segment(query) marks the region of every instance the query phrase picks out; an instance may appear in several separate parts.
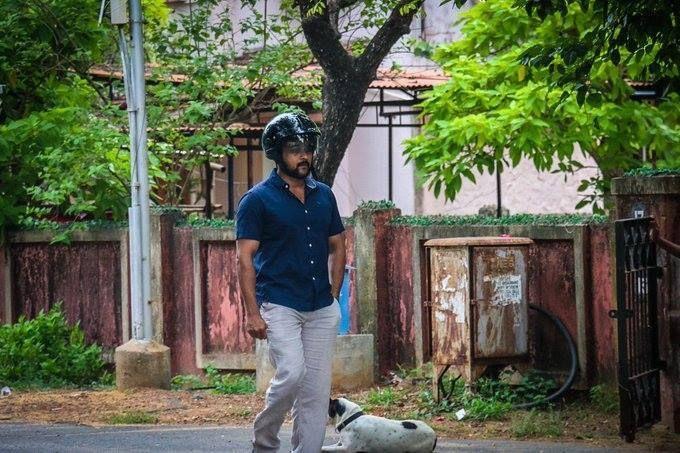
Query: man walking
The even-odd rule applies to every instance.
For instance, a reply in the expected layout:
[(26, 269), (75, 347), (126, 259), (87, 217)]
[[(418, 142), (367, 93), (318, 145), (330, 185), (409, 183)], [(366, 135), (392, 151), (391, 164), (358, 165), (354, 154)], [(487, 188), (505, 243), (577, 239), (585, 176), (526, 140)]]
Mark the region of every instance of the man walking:
[(305, 114), (290, 113), (277, 116), (269, 122), (262, 135), (262, 147), (267, 157), (275, 161), (276, 167), (268, 178), (251, 189), (241, 199), (236, 216), (239, 282), (247, 318), (246, 331), (255, 338), (267, 339), (272, 363), (277, 370), (266, 393), (264, 410), (254, 420), (253, 452), (277, 452), (280, 444), (278, 433), (287, 413), (292, 407), (293, 425), (292, 446), (295, 453), (319, 453), (324, 440), (331, 381), (331, 366), (340, 311), (337, 299), (343, 278), (345, 262), (344, 230), (333, 194), (328, 186), (313, 179), (311, 173), (319, 132), (317, 127)]

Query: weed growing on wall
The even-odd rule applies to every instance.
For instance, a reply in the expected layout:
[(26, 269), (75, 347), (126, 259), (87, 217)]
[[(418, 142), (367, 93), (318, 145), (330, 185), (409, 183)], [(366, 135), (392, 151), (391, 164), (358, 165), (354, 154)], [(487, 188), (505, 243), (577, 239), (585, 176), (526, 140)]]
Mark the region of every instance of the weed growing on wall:
[(680, 175), (680, 168), (661, 168), (643, 167), (632, 169), (625, 173), (625, 176), (642, 177), (667, 176)]
[(61, 304), (57, 304), (48, 313), (40, 312), (36, 318), (29, 320), (21, 317), (17, 323), (0, 326), (0, 386), (8, 386), (12, 388), (41, 387), (86, 386), (111, 382), (111, 375), (106, 373), (101, 355), (102, 351), (99, 346), (86, 344), (83, 330), (77, 325), (69, 325), (61, 310)]
[(460, 226), (497, 226), (520, 225), (542, 225), (551, 226), (572, 225), (595, 224), (605, 223), (609, 220), (606, 216), (602, 215), (562, 214), (515, 214), (498, 218), (489, 216), (475, 215), (458, 216), (446, 215), (420, 216), (399, 216), (392, 219), (390, 223), (394, 225), (425, 226), (437, 225)]

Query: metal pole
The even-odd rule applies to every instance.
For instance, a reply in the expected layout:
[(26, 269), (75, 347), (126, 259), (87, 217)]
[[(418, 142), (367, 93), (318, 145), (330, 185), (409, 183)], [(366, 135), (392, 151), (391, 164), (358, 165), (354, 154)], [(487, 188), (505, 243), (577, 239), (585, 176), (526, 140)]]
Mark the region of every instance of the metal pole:
[(501, 176), (501, 170), (500, 163), (497, 163), (496, 170), (497, 197), (497, 208), (496, 217), (498, 218), (502, 217), (502, 211)]
[(135, 98), (137, 105), (137, 120), (136, 124), (137, 152), (136, 161), (139, 179), (139, 202), (141, 225), (140, 251), (142, 259), (141, 273), (142, 279), (143, 330), (145, 340), (149, 340), (153, 337), (152, 318), (150, 299), (150, 236), (149, 189), (148, 166), (146, 143), (147, 139), (146, 126), (145, 91), (145, 70), (143, 40), (143, 22), (141, 0), (130, 0), (132, 62), (134, 82)]
[(393, 202), (393, 182), (392, 178), (393, 168), (393, 159), (392, 155), (393, 149), (393, 135), (392, 137), (393, 116), (389, 114), (388, 119), (388, 181), (388, 199)]
[(119, 25), (119, 43), (125, 83), (126, 99), (129, 123), (131, 182), (131, 205), (128, 210), (129, 230), (130, 289), (131, 303), (131, 312), (132, 338), (136, 340), (144, 339), (143, 322), (143, 307), (142, 300), (143, 296), (142, 271), (142, 257), (139, 246), (141, 238), (140, 207), (140, 187), (138, 173), (137, 157), (138, 153), (137, 124), (138, 112), (134, 86), (135, 80), (128, 50), (127, 39), (124, 34), (123, 27)]

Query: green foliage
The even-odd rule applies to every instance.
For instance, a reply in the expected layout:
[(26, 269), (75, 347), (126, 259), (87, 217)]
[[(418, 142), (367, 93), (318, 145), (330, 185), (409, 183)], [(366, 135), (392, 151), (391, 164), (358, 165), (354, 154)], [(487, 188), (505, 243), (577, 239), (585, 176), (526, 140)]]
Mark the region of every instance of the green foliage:
[(529, 13), (543, 19), (549, 18), (551, 14), (557, 13), (567, 16), (572, 5), (590, 12), (595, 20), (585, 36), (563, 35), (562, 40), (549, 47), (530, 49), (526, 56), (531, 60), (531, 64), (539, 66), (547, 66), (557, 59), (573, 61), (570, 69), (561, 75), (560, 82), (567, 83), (574, 80), (586, 82), (588, 75), (588, 69), (594, 65), (603, 62), (610, 62), (615, 65), (626, 64), (632, 61), (644, 61), (644, 79), (678, 78), (680, 66), (680, 51), (677, 45), (677, 39), (680, 32), (677, 1), (673, 0), (519, 0), (517, 4), (526, 8)]
[(544, 411), (530, 410), (532, 411), (522, 413), (513, 419), (510, 428), (513, 437), (522, 438), (549, 437), (559, 437), (563, 434), (564, 428), (564, 422), (558, 412), (550, 411)]
[(148, 424), (154, 424), (158, 423), (158, 416), (149, 412), (141, 411), (131, 411), (127, 412), (123, 412), (114, 414), (107, 418), (107, 423), (115, 425)]
[(201, 216), (195, 213), (193, 213), (185, 219), (180, 219), (177, 224), (182, 227), (203, 228), (212, 228), (216, 229), (233, 228), (235, 227), (235, 222), (233, 219), (219, 218), (215, 218), (209, 219)]
[(593, 405), (601, 412), (611, 414), (619, 412), (619, 397), (617, 389), (615, 386), (603, 384), (599, 384), (592, 387), (589, 392), (590, 399)]
[(487, 378), (480, 378), (470, 387), (466, 386), (462, 380), (453, 378), (449, 375), (444, 376), (444, 387), (450, 393), (449, 398), (436, 402), (430, 390), (422, 390), (420, 396), (420, 407), (419, 414), (426, 417), (443, 413), (451, 414), (462, 408), (466, 411), (465, 419), (476, 420), (497, 420), (502, 419), (512, 410), (513, 405), (533, 401), (541, 401), (553, 391), (556, 386), (554, 380), (542, 376), (536, 373), (531, 373), (523, 377), (519, 385), (513, 386), (504, 381)]
[(601, 215), (561, 214), (516, 214), (498, 218), (496, 217), (476, 215), (462, 216), (439, 215), (431, 216), (399, 216), (392, 219), (390, 224), (397, 225), (422, 226), (440, 225), (461, 226), (473, 226), (477, 225), (484, 226), (527, 225), (545, 225), (549, 226), (572, 225), (599, 224), (608, 222), (608, 217)]
[(369, 200), (367, 201), (363, 201), (358, 205), (357, 209), (363, 210), (374, 211), (393, 209), (397, 207), (394, 202), (390, 200)]
[(673, 176), (680, 175), (680, 168), (661, 168), (643, 167), (632, 169), (625, 173), (625, 176), (643, 177), (666, 176)]
[[(99, 0), (40, 0), (18, 1), (10, 0), (0, 3), (0, 27), (4, 32), (0, 39), (0, 84), (6, 84), (5, 94), (0, 95), (0, 219), (0, 244), (7, 228), (15, 227), (28, 218), (74, 219), (87, 218), (123, 219), (126, 215), (129, 196), (129, 153), (123, 149), (129, 137), (120, 129), (127, 115), (116, 107), (109, 107), (102, 87), (90, 80), (87, 70), (94, 64), (117, 54), (110, 26), (98, 24)], [(162, 0), (145, 0), (146, 18), (151, 29), (167, 20), (168, 10)], [(150, 168), (152, 183), (169, 178), (159, 170), (158, 159), (151, 155)]]
[(379, 388), (371, 389), (368, 394), (366, 398), (367, 407), (372, 407), (379, 406), (386, 407), (394, 405), (401, 397), (400, 393), (389, 387)]
[(7, 385), (13, 388), (79, 386), (91, 385), (101, 380), (110, 381), (110, 377), (105, 373), (104, 364), (101, 357), (102, 351), (99, 346), (86, 344), (84, 333), (77, 324), (73, 326), (68, 324), (61, 310), (61, 304), (57, 304), (47, 313), (41, 311), (35, 319), (27, 320), (22, 316), (16, 324), (0, 326), (0, 385)]
[(217, 369), (210, 365), (206, 367), (205, 372), (208, 379), (208, 386), (214, 387), (213, 392), (217, 394), (250, 394), (255, 392), (256, 388), (254, 378), (250, 375), (226, 373), (227, 374), (221, 374)]
[[(0, 108), (0, 124), (11, 120), (24, 118), (32, 113), (54, 108), (79, 99), (80, 93), (70, 93), (74, 80), (84, 79), (87, 70), (93, 62), (107, 54), (111, 44), (109, 27), (97, 26), (100, 0), (3, 0), (0, 4), (0, 28), (3, 32), (0, 38), (0, 84), (6, 84), (6, 93), (0, 97), (2, 104)], [(74, 71), (79, 77), (73, 77)]]
[[(593, 16), (574, 5), (563, 15), (553, 15), (542, 21), (513, 6), (513, 0), (494, 0), (479, 3), (461, 16), (463, 39), (437, 47), (432, 57), (451, 79), (427, 93), (422, 104), (423, 114), (428, 120), (419, 135), (407, 141), (406, 152), (435, 194), (452, 200), (462, 187), (463, 177), (475, 183), (475, 175), (500, 171), (505, 167), (518, 165), (523, 159), (531, 160), (538, 171), (551, 171), (569, 174), (581, 169), (581, 153), (593, 157), (603, 177), (581, 184), (585, 203), (594, 202), (596, 212), (602, 208), (600, 196), (608, 191), (610, 178), (639, 165), (641, 150), (645, 148), (649, 157), (658, 162), (674, 162), (680, 145), (680, 96), (671, 92), (658, 106), (631, 100), (632, 90), (626, 82), (626, 77), (637, 77), (643, 66), (633, 61), (619, 65), (603, 60), (589, 69), (588, 85), (596, 88), (599, 94), (590, 96), (584, 105), (587, 86), (574, 84), (567, 88), (554, 86), (555, 75), (547, 68), (528, 68), (519, 57), (529, 48), (555, 46), (566, 36), (578, 36), (582, 41), (595, 22)], [(570, 60), (553, 62), (558, 73), (574, 63)]]
[(190, 390), (204, 385), (202, 380), (198, 376), (192, 375), (175, 375), (171, 380), (171, 390)]

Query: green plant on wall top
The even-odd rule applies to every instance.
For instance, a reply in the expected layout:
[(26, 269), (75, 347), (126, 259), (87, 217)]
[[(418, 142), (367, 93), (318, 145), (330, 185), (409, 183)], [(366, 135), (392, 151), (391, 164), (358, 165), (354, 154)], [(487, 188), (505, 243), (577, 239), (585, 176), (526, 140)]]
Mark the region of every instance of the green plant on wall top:
[[(427, 93), (422, 104), (423, 114), (427, 119), (421, 134), (407, 141), (406, 153), (437, 195), (442, 194), (452, 200), (461, 189), (464, 178), (474, 182), (476, 174), (499, 171), (508, 166), (516, 166), (524, 159), (530, 160), (538, 170), (572, 173), (582, 168), (582, 152), (597, 163), (601, 177), (584, 180), (579, 188), (585, 195), (578, 208), (593, 202), (596, 209), (602, 206), (600, 196), (608, 192), (610, 178), (641, 164), (642, 150), (661, 167), (676, 161), (680, 144), (680, 96), (671, 92), (657, 105), (631, 100), (632, 90), (625, 79), (640, 76), (645, 62), (633, 60), (617, 64), (605, 59), (590, 67), (588, 83), (598, 89), (583, 102), (587, 91), (576, 83), (565, 88), (552, 83), (561, 71), (568, 70), (572, 62), (555, 57), (551, 68), (533, 68), (530, 78), (521, 58), (524, 51), (535, 46), (553, 47), (565, 36), (585, 36), (596, 21), (590, 12), (584, 12), (574, 3), (564, 15), (552, 15), (544, 20), (528, 16), (525, 10), (514, 6), (514, 0), (492, 0), (479, 3), (462, 15), (462, 39), (436, 48), (431, 56), (451, 79)], [(622, 62), (626, 52), (622, 49)]]
[(680, 168), (664, 168), (642, 167), (639, 168), (631, 169), (625, 173), (625, 176), (643, 177), (666, 176), (680, 176)]
[(424, 226), (438, 225), (461, 226), (494, 226), (517, 225), (549, 225), (553, 226), (568, 225), (597, 224), (608, 222), (608, 217), (601, 215), (563, 214), (513, 214), (515, 215), (504, 216), (499, 218), (495, 217), (477, 215), (461, 216), (445, 215), (425, 216), (400, 216), (392, 219), (391, 223), (395, 225)]

